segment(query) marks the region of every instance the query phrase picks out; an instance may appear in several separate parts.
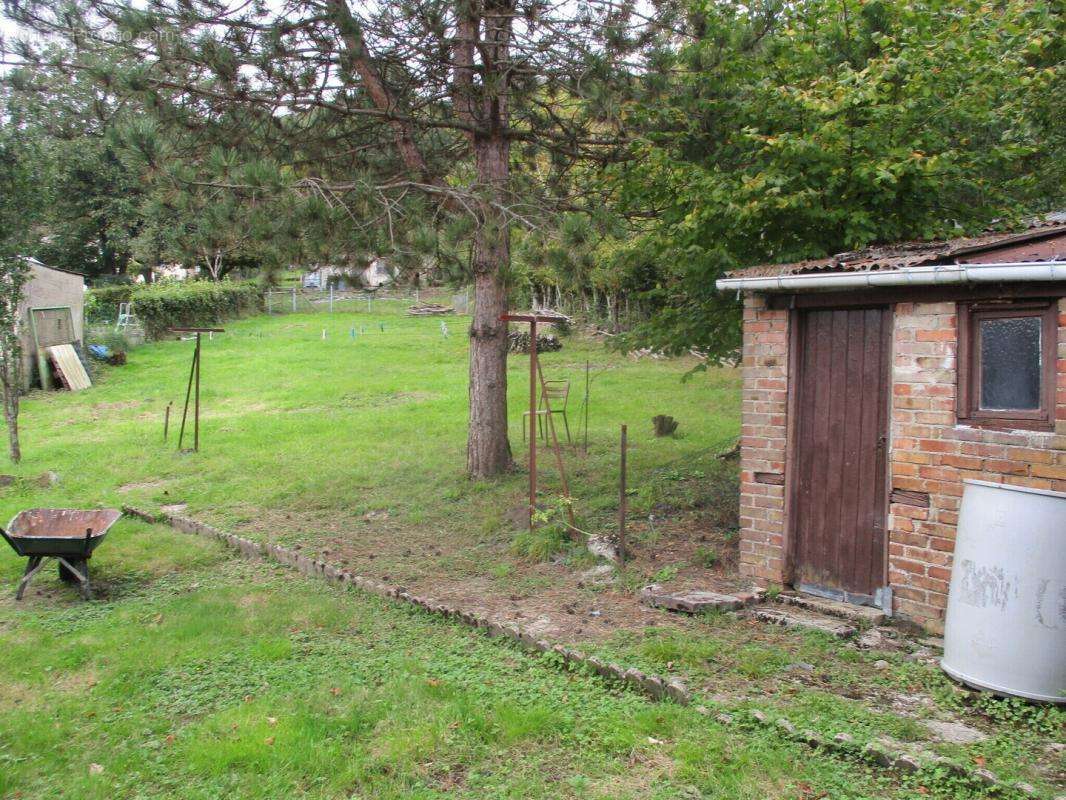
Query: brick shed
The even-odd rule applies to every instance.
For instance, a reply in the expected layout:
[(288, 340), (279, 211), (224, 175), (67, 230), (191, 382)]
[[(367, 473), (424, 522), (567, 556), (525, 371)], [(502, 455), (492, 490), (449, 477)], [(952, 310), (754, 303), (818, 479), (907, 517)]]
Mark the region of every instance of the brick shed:
[(741, 571), (750, 577), (849, 602), (873, 605), (932, 630), (942, 630), (963, 480), (974, 479), (1066, 491), (1066, 213), (1035, 220), (1025, 232), (866, 249), (822, 260), (741, 269), (718, 282), (718, 289), (744, 294), (741, 471)]

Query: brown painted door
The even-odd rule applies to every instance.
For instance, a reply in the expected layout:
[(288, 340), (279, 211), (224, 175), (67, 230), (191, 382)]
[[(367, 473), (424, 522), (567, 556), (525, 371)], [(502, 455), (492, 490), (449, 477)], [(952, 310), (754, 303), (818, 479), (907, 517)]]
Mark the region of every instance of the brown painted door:
[(792, 563), (793, 584), (803, 589), (853, 602), (871, 602), (877, 589), (884, 584), (885, 543), (886, 437), (888, 429), (891, 313), (887, 308), (808, 310), (798, 320), (794, 443), (791, 477)]

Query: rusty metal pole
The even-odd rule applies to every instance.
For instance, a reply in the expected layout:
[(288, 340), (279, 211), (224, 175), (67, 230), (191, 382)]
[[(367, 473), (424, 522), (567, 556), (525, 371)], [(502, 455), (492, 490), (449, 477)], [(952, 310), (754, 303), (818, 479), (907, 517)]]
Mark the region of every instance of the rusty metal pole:
[(164, 425), (164, 442), (165, 444), (168, 438), (169, 424), (170, 415), (173, 401), (169, 401), (167, 405), (165, 410)]
[[(529, 445), (529, 527), (532, 532), (535, 526), (537, 475), (537, 437), (538, 407), (537, 396), (538, 376), (543, 383), (543, 376), (540, 372), (537, 345), (538, 330), (537, 321), (554, 322), (558, 320), (557, 316), (540, 316), (536, 314), (515, 314), (505, 313), (500, 316), (501, 321), (530, 323), (529, 416), (530, 420)], [(565, 486), (565, 472), (559, 451), (557, 438), (554, 434), (553, 421), (549, 418), (549, 429), (553, 431), (556, 453), (560, 463), (560, 471)], [(545, 396), (545, 405), (549, 402)]]
[(586, 360), (585, 375), (584, 420), (583, 449), (583, 454), (587, 456), (588, 452), (588, 431), (589, 411), (590, 389), (590, 363), (588, 359)]
[(194, 451), (198, 453), (199, 445), (199, 428), (200, 406), (200, 382), (201, 360), (201, 332), (196, 332), (196, 345), (194, 357), (195, 363), (195, 395), (194, 418)]
[(196, 368), (196, 354), (194, 351), (194, 357), (191, 365), (185, 401), (183, 407), (182, 419), (179, 431), (179, 438), (178, 449), (181, 450), (183, 444), (183, 440), (189, 406), (190, 397), (193, 385), (193, 380)]
[(626, 558), (626, 527), (627, 505), (626, 487), (627, 481), (627, 427), (624, 423), (621, 427), (620, 448), (620, 494), (619, 517), (618, 549), (620, 562), (624, 562)]
[(537, 323), (534, 318), (530, 323), (530, 393), (529, 470), (529, 528), (532, 533), (535, 526), (535, 520), (537, 477), (536, 457), (537, 443), (537, 379), (538, 375), (537, 352)]
[(202, 352), (202, 333), (206, 332), (212, 334), (216, 332), (222, 333), (226, 330), (219, 328), (202, 328), (178, 327), (169, 329), (173, 334), (192, 333), (196, 334), (196, 340), (185, 400), (183, 408), (178, 447), (181, 451), (190, 401), (195, 386), (194, 413), (194, 446), (193, 450), (198, 452), (199, 446), (200, 381), (200, 376)]

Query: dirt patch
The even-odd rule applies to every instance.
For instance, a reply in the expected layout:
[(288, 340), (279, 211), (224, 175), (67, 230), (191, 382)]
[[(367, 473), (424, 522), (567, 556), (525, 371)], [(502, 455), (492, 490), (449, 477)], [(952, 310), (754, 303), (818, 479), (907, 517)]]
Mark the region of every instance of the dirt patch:
[[(266, 512), (239, 526), (235, 532), (255, 532), (267, 540), (279, 540), (353, 572), (403, 586), (410, 591), (487, 615), (503, 622), (531, 626), (543, 637), (568, 642), (606, 639), (622, 630), (641, 630), (648, 626), (670, 624), (668, 616), (639, 602), (639, 587), (654, 580), (671, 588), (699, 588), (726, 593), (750, 588), (751, 582), (736, 575), (737, 544), (727, 531), (714, 530), (698, 512), (656, 521), (653, 532), (647, 522), (634, 524), (630, 558), (622, 569), (599, 570), (595, 582), (583, 577), (597, 563), (590, 557), (560, 556), (540, 562), (518, 557), (511, 548), (514, 533), (508, 529), (480, 540), (460, 529), (412, 528), (379, 511), (341, 519), (329, 512)], [(714, 564), (708, 565), (710, 551), (715, 550)]]
[(132, 400), (127, 401), (105, 402), (94, 403), (91, 407), (92, 411), (96, 412), (101, 411), (109, 411), (129, 409), (139, 407), (142, 403), (150, 401)]
[(399, 391), (382, 395), (351, 393), (342, 395), (337, 402), (320, 406), (318, 408), (356, 408), (394, 406), (434, 399), (437, 395), (431, 392), (417, 391)]
[(119, 486), (116, 491), (120, 493), (129, 493), (139, 491), (149, 491), (162, 488), (167, 485), (167, 481), (157, 480), (152, 481), (136, 482), (127, 483)]
[(18, 709), (24, 712), (35, 710), (41, 706), (41, 693), (29, 685), (21, 683), (10, 676), (5, 676), (4, 680), (0, 682), (0, 711), (11, 711)]
[[(122, 416), (120, 412), (142, 408), (153, 401), (149, 400), (128, 400), (126, 401), (104, 402), (96, 403), (86, 409), (89, 421), (96, 422), (115, 416)], [(155, 415), (150, 412), (134, 415), (139, 419), (151, 418)]]
[(93, 688), (98, 683), (98, 675), (94, 668), (76, 670), (64, 673), (57, 677), (54, 686), (58, 691), (81, 694)]

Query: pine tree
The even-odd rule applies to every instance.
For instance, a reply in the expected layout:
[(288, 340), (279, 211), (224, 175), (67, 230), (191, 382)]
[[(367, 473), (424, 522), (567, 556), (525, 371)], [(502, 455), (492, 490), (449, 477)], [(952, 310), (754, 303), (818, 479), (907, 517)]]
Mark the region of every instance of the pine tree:
[[(551, 191), (551, 177), (586, 159), (610, 159), (623, 140), (618, 104), (633, 70), (664, 33), (663, 20), (646, 17), (638, 5), (594, 0), (554, 6), (535, 0), (421, 0), (353, 5), (347, 0), (293, 0), (280, 13), (261, 2), (229, 6), (210, 0), (156, 0), (143, 9), (102, 0), (84, 0), (75, 4), (26, 0), (14, 3), (9, 14), (39, 31), (64, 38), (78, 49), (69, 67), (92, 72), (111, 89), (137, 98), (166, 127), (179, 132), (182, 149), (222, 143), (272, 159), (286, 185), (332, 209), (341, 204), (361, 229), (394, 230), (395, 218), (413, 206), (435, 216), (469, 219), (472, 240), (469, 260), (476, 297), (470, 329), (468, 471), (473, 478), (498, 474), (512, 467), (506, 419), (506, 325), (499, 318), (507, 308), (512, 226), (536, 227)], [(98, 69), (103, 61), (117, 68)]]

